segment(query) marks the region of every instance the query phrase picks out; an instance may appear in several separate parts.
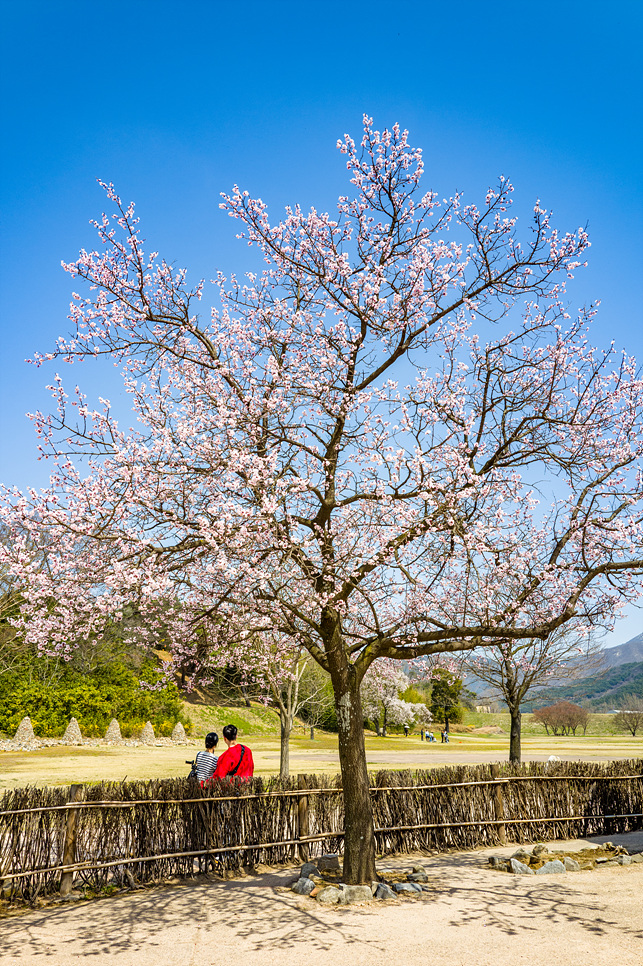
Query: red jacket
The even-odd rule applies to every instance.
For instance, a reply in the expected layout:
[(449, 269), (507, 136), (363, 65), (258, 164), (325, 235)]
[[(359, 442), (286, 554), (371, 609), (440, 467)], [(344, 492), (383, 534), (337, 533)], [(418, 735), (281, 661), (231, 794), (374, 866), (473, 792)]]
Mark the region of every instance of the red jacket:
[(245, 749), (241, 763), (238, 768), (233, 777), (243, 778), (247, 779), (253, 777), (254, 767), (253, 757), (251, 750), (246, 746), (239, 744), (235, 744), (227, 750), (219, 757), (216, 768), (211, 780), (214, 780), (227, 777), (236, 767), (242, 755), (242, 750)]

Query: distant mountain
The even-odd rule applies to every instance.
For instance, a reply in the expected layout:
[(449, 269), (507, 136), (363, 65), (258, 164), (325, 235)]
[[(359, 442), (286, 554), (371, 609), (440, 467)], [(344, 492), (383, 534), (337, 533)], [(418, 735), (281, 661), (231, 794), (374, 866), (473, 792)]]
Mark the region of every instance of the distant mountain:
[[(533, 706), (540, 707), (561, 700), (569, 700), (595, 710), (603, 710), (603, 703), (614, 707), (628, 695), (643, 699), (643, 676), (635, 684), (633, 679), (636, 675), (630, 666), (639, 664), (643, 671), (643, 632), (623, 644), (601, 650), (600, 666), (588, 676), (587, 668), (583, 669), (584, 657), (572, 658), (565, 663), (568, 671), (577, 667), (578, 678), (552, 673), (547, 689), (538, 692), (536, 699), (529, 694), (522, 710), (531, 710)], [(466, 687), (478, 696), (480, 704), (491, 704), (494, 700), (493, 688), (468, 673), (464, 679)], [(621, 675), (609, 676), (609, 672), (627, 665), (629, 669)], [(621, 693), (621, 685), (625, 685), (625, 692)]]
[(619, 665), (637, 662), (643, 662), (643, 632), (623, 644), (614, 647), (606, 648), (603, 653), (605, 664), (609, 667), (615, 667)]
[(594, 711), (601, 712), (617, 709), (628, 699), (643, 699), (643, 661), (617, 665), (588, 677), (570, 681), (563, 685), (544, 689), (535, 696), (529, 695), (523, 705), (523, 711), (530, 711), (537, 707), (542, 707), (564, 701), (570, 701)]

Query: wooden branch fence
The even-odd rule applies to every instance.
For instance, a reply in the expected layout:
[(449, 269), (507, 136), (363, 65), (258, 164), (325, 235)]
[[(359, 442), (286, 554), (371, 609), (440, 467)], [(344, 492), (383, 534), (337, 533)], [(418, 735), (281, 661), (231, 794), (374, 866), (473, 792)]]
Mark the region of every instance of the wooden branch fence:
[[(126, 887), (204, 871), (239, 871), (246, 865), (287, 863), (342, 849), (343, 803), (339, 778), (300, 775), (285, 781), (259, 778), (203, 790), (188, 779), (114, 783), (56, 788), (26, 788), (6, 792), (0, 801), (0, 888), (3, 899), (21, 897), (29, 900), (59, 890), (64, 896), (75, 886), (100, 891), (107, 886)], [(623, 832), (643, 827), (643, 759), (599, 764), (575, 762), (456, 766), (421, 772), (380, 772), (370, 776), (378, 852), (383, 853), (425, 852), (491, 846), (508, 841), (520, 842)]]

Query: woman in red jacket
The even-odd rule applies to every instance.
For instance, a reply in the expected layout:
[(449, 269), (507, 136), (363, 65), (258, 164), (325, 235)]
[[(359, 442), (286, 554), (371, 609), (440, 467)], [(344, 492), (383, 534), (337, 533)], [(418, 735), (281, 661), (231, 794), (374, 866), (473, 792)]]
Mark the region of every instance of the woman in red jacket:
[(216, 781), (217, 779), (238, 777), (244, 780), (253, 777), (254, 767), (252, 752), (247, 746), (237, 743), (237, 728), (233, 725), (226, 725), (223, 729), (223, 737), (228, 749), (219, 757), (216, 768), (211, 780)]

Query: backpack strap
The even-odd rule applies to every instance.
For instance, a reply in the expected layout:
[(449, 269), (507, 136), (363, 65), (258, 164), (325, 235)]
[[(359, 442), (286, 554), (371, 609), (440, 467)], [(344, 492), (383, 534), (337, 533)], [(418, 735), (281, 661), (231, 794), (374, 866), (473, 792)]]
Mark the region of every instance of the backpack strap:
[(244, 757), (245, 751), (246, 750), (245, 746), (241, 745), (241, 754), (237, 763), (233, 770), (228, 773), (227, 777), (231, 777), (236, 775)]

